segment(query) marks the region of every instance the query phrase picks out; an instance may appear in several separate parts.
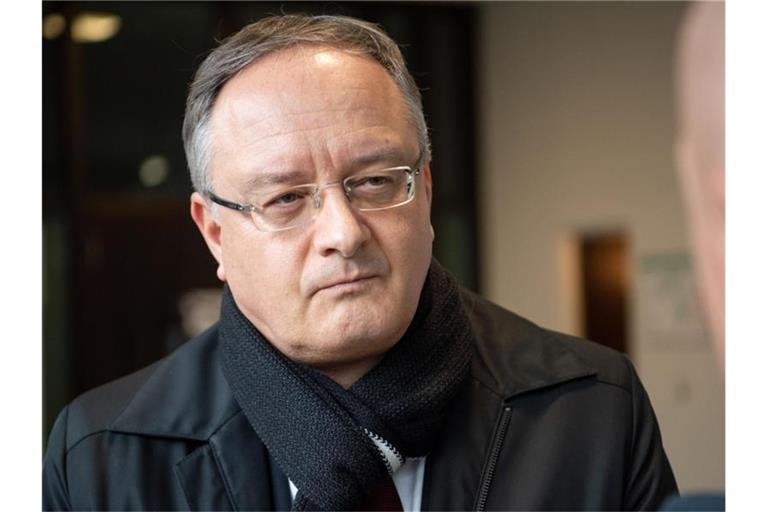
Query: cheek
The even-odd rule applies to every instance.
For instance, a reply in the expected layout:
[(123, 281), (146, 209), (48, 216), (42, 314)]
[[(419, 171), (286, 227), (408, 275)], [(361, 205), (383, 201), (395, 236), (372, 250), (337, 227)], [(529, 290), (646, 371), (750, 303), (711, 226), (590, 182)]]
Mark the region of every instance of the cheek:
[(407, 228), (411, 234), (411, 243), (412, 249), (423, 258), (426, 257), (427, 261), (431, 260), (432, 248), (434, 237), (431, 221), (430, 208), (429, 202), (424, 197), (413, 217), (409, 221)]
[(300, 275), (300, 254), (295, 243), (290, 244), (277, 237), (266, 238), (261, 232), (253, 233), (244, 229), (225, 232), (222, 239), (222, 257), (230, 285), (254, 292), (260, 290), (260, 294), (270, 294), (282, 296), (294, 292), (298, 287), (298, 275)]
[(431, 260), (432, 248), (432, 238), (428, 212), (423, 210), (415, 210), (412, 216), (403, 217), (394, 230), (389, 230), (388, 234), (382, 243), (392, 267), (399, 279), (404, 281), (403, 286), (412, 287), (420, 279), (424, 277)]

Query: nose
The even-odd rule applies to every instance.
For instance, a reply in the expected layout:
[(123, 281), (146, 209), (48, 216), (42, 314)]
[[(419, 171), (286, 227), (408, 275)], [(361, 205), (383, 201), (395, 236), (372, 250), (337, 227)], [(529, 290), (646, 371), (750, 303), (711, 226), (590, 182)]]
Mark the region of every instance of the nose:
[(370, 229), (362, 220), (359, 212), (352, 207), (343, 190), (341, 184), (337, 186), (326, 186), (317, 193), (323, 195), (317, 216), (314, 222), (313, 244), (316, 250), (326, 257), (335, 252), (346, 258), (352, 257), (371, 237)]

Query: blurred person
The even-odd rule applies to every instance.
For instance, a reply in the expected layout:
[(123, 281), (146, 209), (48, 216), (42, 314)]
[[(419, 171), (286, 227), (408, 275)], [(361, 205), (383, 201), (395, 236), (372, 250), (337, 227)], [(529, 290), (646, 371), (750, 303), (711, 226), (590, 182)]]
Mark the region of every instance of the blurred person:
[[(724, 266), (725, 238), (725, 94), (725, 4), (721, 2), (698, 2), (691, 5), (684, 15), (679, 34), (676, 73), (676, 99), (678, 126), (676, 146), (677, 172), (687, 218), (698, 293), (715, 352), (724, 376), (725, 350), (725, 289)], [(673, 497), (665, 501), (661, 510), (725, 510), (725, 499), (723, 493), (702, 493)]]
[(197, 71), (188, 96), (183, 135), (192, 178), (191, 215), (218, 265), (216, 273), (225, 286), (220, 318), (215, 325), (154, 365), (80, 396), (62, 411), (52, 431), (44, 464), (44, 509), (369, 510), (652, 509), (677, 488), (649, 399), (627, 357), (602, 346), (542, 328), (460, 287), (432, 256), (430, 144), (419, 91), (395, 43), (375, 25), (347, 17), (287, 15), (265, 18), (244, 28), (213, 50)]
[(684, 18), (679, 36), (676, 90), (678, 129), (676, 148), (678, 176), (688, 221), (693, 260), (702, 307), (714, 345), (714, 350), (724, 370), (725, 285), (724, 268), (725, 238), (725, 149), (724, 145), (725, 93), (725, 4), (721, 2), (698, 2), (691, 5)]

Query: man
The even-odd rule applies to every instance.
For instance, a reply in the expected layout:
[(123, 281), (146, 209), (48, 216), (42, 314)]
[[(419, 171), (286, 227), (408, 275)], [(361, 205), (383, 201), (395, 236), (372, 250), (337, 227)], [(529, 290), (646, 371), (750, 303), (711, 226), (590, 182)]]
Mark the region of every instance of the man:
[(46, 509), (255, 509), (334, 510), (651, 509), (676, 488), (649, 401), (628, 359), (589, 342), (547, 331), (464, 290), (432, 258), (430, 147), (418, 90), (395, 43), (372, 24), (344, 17), (278, 16), (249, 25), (212, 52), (197, 72), (188, 99), (183, 135), (194, 186), (190, 211), (218, 265), (217, 275), (225, 284), (220, 322), (157, 364), (79, 397), (62, 412), (52, 432), (43, 472)]
[(677, 172), (690, 231), (691, 249), (696, 271), (696, 281), (703, 311), (712, 339), (714, 351), (723, 368), (725, 360), (725, 276), (724, 271), (725, 247), (725, 2), (698, 2), (690, 5), (682, 21), (678, 40), (676, 74), (676, 100), (678, 127), (676, 146)]
[[(678, 179), (686, 212), (698, 291), (703, 312), (712, 340), (714, 352), (724, 373), (725, 359), (725, 159), (725, 4), (721, 2), (697, 2), (689, 6), (682, 21), (677, 44), (676, 83), (676, 100), (678, 127), (676, 146)], [(672, 497), (661, 506), (664, 511), (682, 510), (711, 511), (725, 510), (725, 495), (715, 490), (709, 492)]]

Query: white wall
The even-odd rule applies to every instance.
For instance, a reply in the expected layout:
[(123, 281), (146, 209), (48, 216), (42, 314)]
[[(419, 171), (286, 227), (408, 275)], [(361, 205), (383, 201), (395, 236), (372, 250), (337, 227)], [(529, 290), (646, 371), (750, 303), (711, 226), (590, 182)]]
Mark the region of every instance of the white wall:
[(483, 291), (486, 296), (542, 325), (564, 331), (579, 332), (569, 241), (582, 232), (621, 227), (629, 235), (631, 275), (629, 350), (650, 395), (661, 425), (663, 438), (681, 490), (724, 489), (724, 396), (722, 380), (694, 310), (685, 263), (686, 241), (684, 221), (674, 173), (672, 146), (674, 132), (672, 86), (674, 35), (685, 4), (669, 2), (588, 2), (483, 3), (480, 9), (479, 164)]

